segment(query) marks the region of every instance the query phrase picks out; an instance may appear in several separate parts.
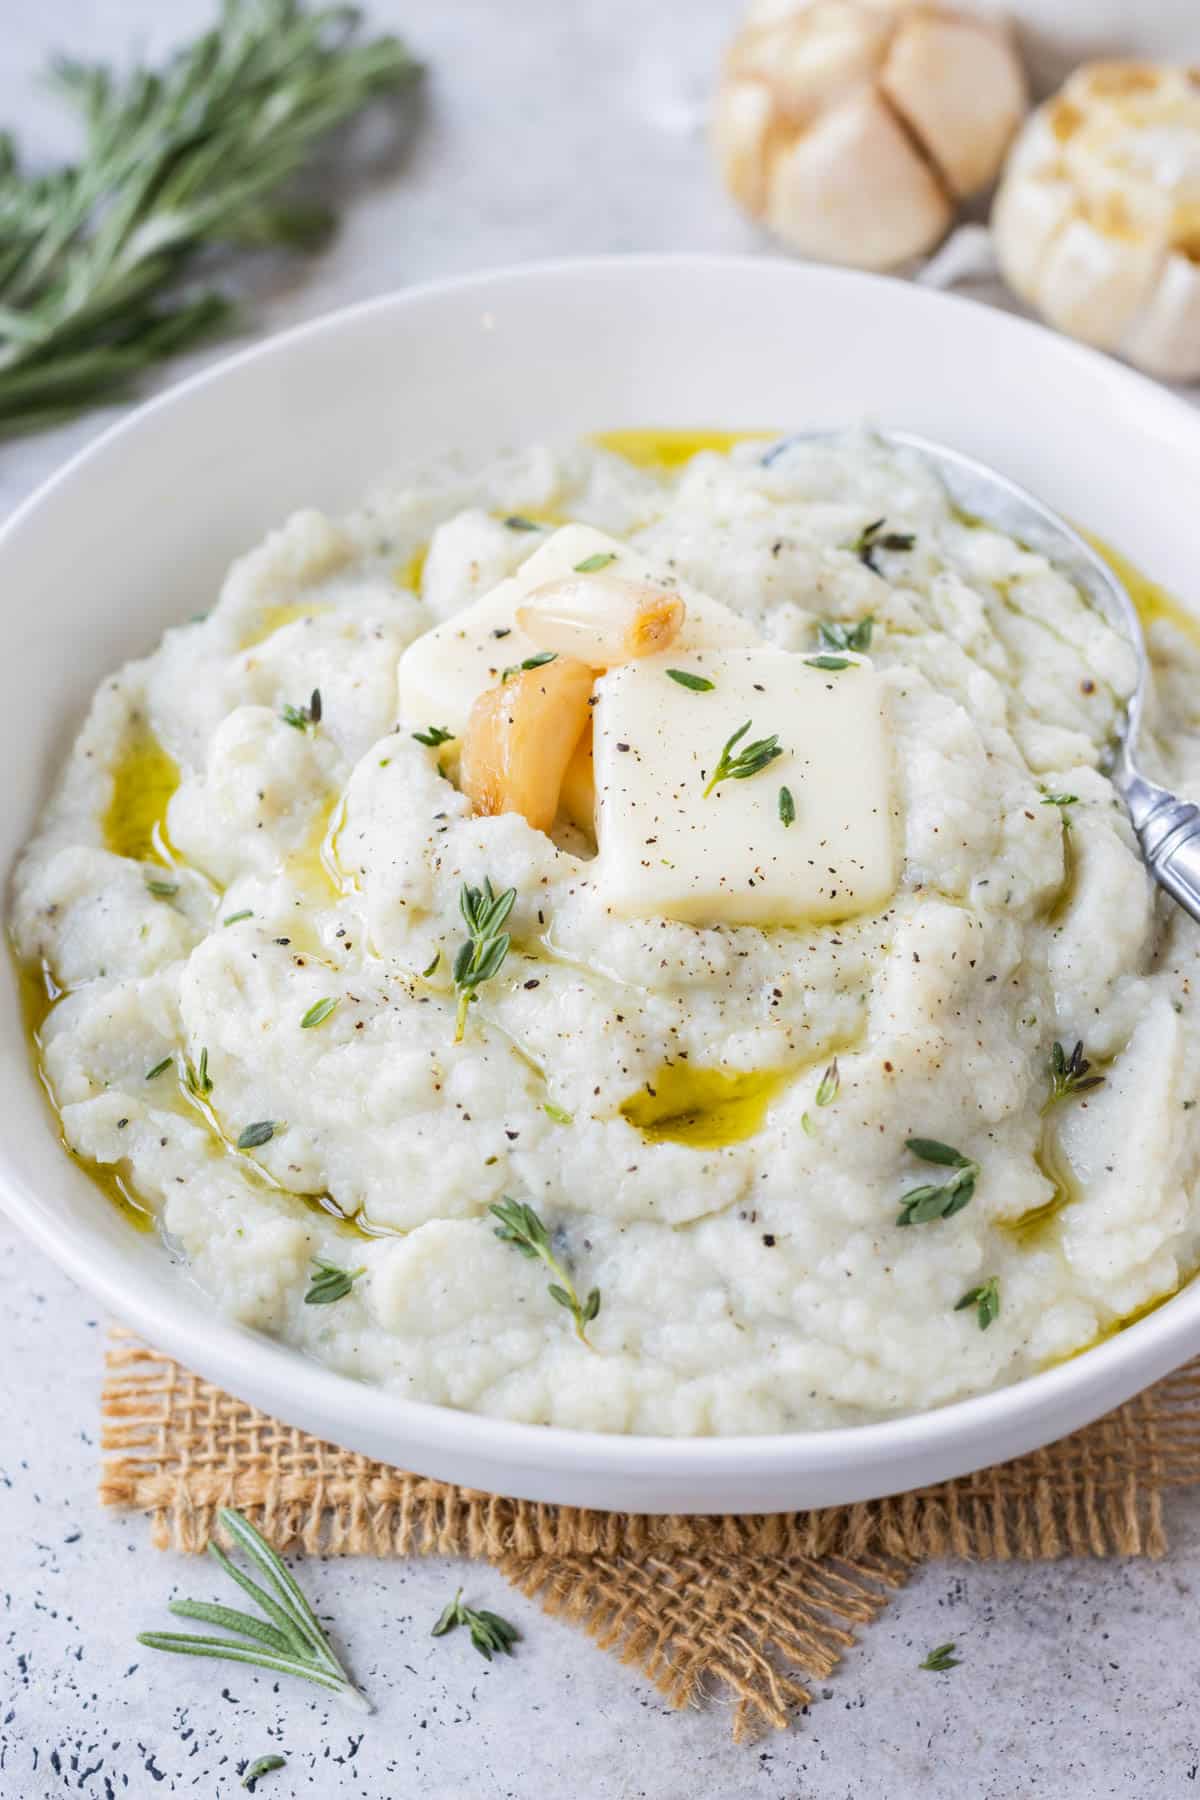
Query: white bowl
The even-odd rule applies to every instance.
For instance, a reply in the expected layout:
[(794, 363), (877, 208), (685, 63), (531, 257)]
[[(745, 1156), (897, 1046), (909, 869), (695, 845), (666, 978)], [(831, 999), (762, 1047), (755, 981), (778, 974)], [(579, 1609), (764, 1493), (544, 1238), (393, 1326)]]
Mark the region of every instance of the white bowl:
[[(379, 473), (455, 447), (475, 456), (536, 439), (569, 440), (607, 427), (824, 427), (870, 418), (948, 441), (1014, 475), (1069, 515), (1094, 525), (1184, 598), (1194, 578), (1193, 530), (1200, 415), (1138, 376), (1037, 326), (952, 298), (870, 276), (772, 261), (671, 257), (599, 260), (522, 268), (396, 294), (277, 337), (178, 387), (110, 431), (47, 484), (0, 532), (0, 658), (11, 675), (0, 730), (6, 789), (0, 855), (11, 865), (95, 684), (125, 659), (152, 646), (165, 626), (206, 605), (229, 559), (300, 504), (348, 508)], [(7, 1109), (0, 1149), (0, 1203), (47, 1253), (150, 1342), (281, 1420), (403, 1468), (518, 1497), (643, 1512), (757, 1512), (850, 1502), (961, 1474), (1037, 1447), (1077, 1428), (1200, 1351), (1200, 1282), (1112, 1340), (1022, 1384), (913, 1418), (822, 1433), (697, 1440), (612, 1436), (514, 1424), (411, 1401), (347, 1380), (225, 1320), (150, 1238), (134, 1234), (60, 1147), (31, 1066), (8, 959), (0, 1005), (0, 1075)]]

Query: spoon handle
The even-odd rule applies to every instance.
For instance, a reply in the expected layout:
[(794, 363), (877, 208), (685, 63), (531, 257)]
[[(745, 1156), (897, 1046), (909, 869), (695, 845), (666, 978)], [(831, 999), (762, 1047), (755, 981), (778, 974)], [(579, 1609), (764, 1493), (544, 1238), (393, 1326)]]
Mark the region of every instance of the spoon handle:
[(1148, 868), (1156, 881), (1196, 920), (1200, 922), (1200, 808), (1148, 783), (1138, 782), (1140, 792), (1127, 794), (1131, 817)]

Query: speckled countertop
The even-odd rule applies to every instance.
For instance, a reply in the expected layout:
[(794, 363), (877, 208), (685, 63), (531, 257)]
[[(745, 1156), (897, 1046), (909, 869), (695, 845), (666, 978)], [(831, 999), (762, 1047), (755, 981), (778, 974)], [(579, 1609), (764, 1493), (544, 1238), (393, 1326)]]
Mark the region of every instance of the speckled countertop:
[[(177, 1592), (213, 1592), (197, 1565), (151, 1551), (143, 1521), (102, 1514), (94, 1501), (98, 1391), (104, 1329), (89, 1300), (1, 1222), (0, 1229), (0, 1800), (82, 1794), (102, 1800), (238, 1795), (245, 1761), (278, 1749), (289, 1761), (258, 1788), (270, 1800), (436, 1800), (573, 1795), (580, 1800), (758, 1800), (1092, 1800), (1200, 1796), (1200, 1670), (1195, 1630), (1200, 1569), (1200, 1492), (1174, 1502), (1167, 1562), (926, 1568), (897, 1599), (793, 1728), (748, 1749), (732, 1746), (725, 1705), (675, 1715), (638, 1676), (520, 1598), (488, 1567), (361, 1560), (309, 1565), (303, 1578), (379, 1710), (363, 1722), (255, 1671), (152, 1656), (133, 1641)], [(762, 246), (713, 189), (699, 139), (700, 107), (735, 0), (614, 0), (586, 8), (580, 0), (414, 0), (368, 10), (405, 30), (432, 68), (426, 123), (400, 170), (370, 170), (333, 249), (303, 270), (262, 263), (252, 277), (257, 321), (277, 327), (405, 282), (548, 255), (655, 248), (743, 250)], [(40, 155), (64, 148), (54, 108), (34, 89), (33, 74), (50, 47), (109, 55), (130, 41), (156, 45), (209, 17), (209, 0), (10, 0), (0, 38), (0, 113)], [(505, 1611), (525, 1632), (517, 1658), (487, 1666), (459, 1635), (433, 1641), (428, 1628), (460, 1580), (472, 1601)], [(0, 449), (0, 512), (6, 511), (107, 420), (88, 422)], [(962, 1665), (940, 1676), (916, 1667), (932, 1645), (956, 1639)]]

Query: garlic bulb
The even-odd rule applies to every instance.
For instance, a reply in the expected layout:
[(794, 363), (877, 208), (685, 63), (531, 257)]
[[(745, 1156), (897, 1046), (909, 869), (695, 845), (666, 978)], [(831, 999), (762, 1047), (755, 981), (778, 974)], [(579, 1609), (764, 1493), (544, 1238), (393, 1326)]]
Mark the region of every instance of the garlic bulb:
[(1011, 286), (1054, 326), (1093, 345), (1120, 353), (1154, 375), (1177, 379), (1200, 378), (1200, 71), (1153, 64), (1101, 63), (1083, 67), (1031, 118), (1012, 152), (991, 216), (995, 247), (1002, 271)]
[(757, 0), (728, 54), (713, 119), (713, 144), (726, 182), (736, 199), (794, 249), (815, 258), (880, 270), (930, 250), (950, 227), (960, 201), (990, 183), (1027, 107), (1026, 87), (1020, 65), (1005, 33), (977, 16), (920, 0)]

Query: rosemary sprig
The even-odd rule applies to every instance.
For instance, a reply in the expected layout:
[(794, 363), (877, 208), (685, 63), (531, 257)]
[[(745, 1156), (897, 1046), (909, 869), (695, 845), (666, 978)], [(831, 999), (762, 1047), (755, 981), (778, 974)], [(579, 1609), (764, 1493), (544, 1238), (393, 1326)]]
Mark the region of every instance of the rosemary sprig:
[(922, 1671), (943, 1672), (960, 1665), (961, 1661), (953, 1653), (956, 1649), (956, 1643), (949, 1642), (934, 1648), (918, 1666)]
[(949, 1218), (966, 1206), (973, 1197), (981, 1168), (957, 1150), (936, 1140), (908, 1138), (905, 1146), (921, 1160), (951, 1168), (954, 1172), (943, 1183), (922, 1185), (907, 1191), (901, 1199), (896, 1225), (907, 1226)]
[(500, 1223), (494, 1234), (503, 1241), (512, 1243), (526, 1258), (541, 1260), (555, 1278), (548, 1290), (551, 1297), (571, 1313), (579, 1341), (591, 1348), (585, 1329), (599, 1314), (601, 1303), (600, 1291), (594, 1287), (582, 1302), (568, 1271), (553, 1253), (547, 1228), (532, 1207), (506, 1198), (501, 1203), (491, 1205), (489, 1211)]
[(513, 1645), (522, 1636), (516, 1627), (499, 1615), (487, 1610), (477, 1610), (463, 1605), (461, 1587), (441, 1613), (431, 1632), (434, 1637), (440, 1637), (462, 1624), (469, 1629), (471, 1643), (487, 1661), (491, 1661), (494, 1653), (513, 1654)]
[(1058, 1041), (1053, 1044), (1049, 1069), (1051, 1086), (1050, 1091), (1040, 1110), (1042, 1116), (1061, 1100), (1092, 1090), (1105, 1082), (1105, 1076), (1089, 1073), (1093, 1065), (1083, 1056), (1083, 1042), (1079, 1039), (1068, 1056)]
[(868, 615), (853, 625), (826, 619), (819, 620), (818, 629), (819, 643), (823, 648), (836, 651), (866, 652), (870, 648), (875, 620), (872, 615)]
[(866, 525), (850, 547), (864, 565), (877, 575), (883, 575), (874, 557), (879, 550), (898, 551), (910, 551), (915, 545), (915, 535), (911, 533), (895, 532), (884, 532), (885, 518), (881, 517)]
[(24, 172), (10, 138), (0, 137), (0, 433), (46, 425), (123, 394), (141, 371), (210, 335), (227, 322), (233, 308), (221, 291), (182, 286), (202, 254), (238, 246), (315, 247), (333, 223), (328, 209), (287, 195), (287, 185), (330, 131), (371, 102), (410, 83), (419, 68), (394, 36), (356, 43), (359, 16), (352, 8), (329, 5), (309, 10), (298, 0), (225, 0), (216, 26), (172, 55), (159, 71), (139, 66), (122, 76), (101, 65), (60, 57), (50, 73), (56, 91), (81, 117), (85, 142), (78, 162), (41, 176)]
[(366, 1273), (365, 1265), (352, 1270), (344, 1270), (317, 1256), (313, 1261), (314, 1273), (311, 1278), (310, 1285), (304, 1296), (304, 1303), (310, 1305), (326, 1305), (335, 1303), (350, 1294), (356, 1280)]
[(751, 721), (747, 721), (729, 737), (722, 749), (716, 766), (706, 786), (702, 797), (706, 798), (719, 783), (727, 779), (746, 779), (758, 773), (783, 753), (778, 743), (777, 734), (751, 743), (733, 755), (734, 748), (751, 728)]
[(280, 716), (283, 722), (302, 732), (306, 732), (320, 723), (323, 709), (321, 695), (319, 689), (314, 688), (307, 704), (299, 708), (287, 702), (282, 706)]
[(416, 731), (411, 734), (416, 741), (427, 747), (438, 747), (453, 740), (456, 734), (448, 729), (434, 725), (429, 727), (424, 731)]
[(279, 1754), (268, 1754), (258, 1758), (248, 1766), (243, 1776), (241, 1785), (251, 1793), (255, 1793), (258, 1780), (263, 1776), (286, 1766), (286, 1758)]
[(177, 1616), (195, 1619), (239, 1636), (207, 1636), (161, 1632), (139, 1633), (137, 1641), (147, 1647), (168, 1652), (229, 1660), (303, 1678), (331, 1692), (359, 1712), (371, 1712), (370, 1702), (356, 1687), (336, 1655), (301, 1589), (275, 1552), (239, 1512), (223, 1507), (218, 1514), (222, 1526), (267, 1584), (262, 1586), (234, 1564), (213, 1541), (208, 1546), (209, 1554), (258, 1606), (264, 1616), (258, 1617), (215, 1603), (183, 1600), (170, 1602), (169, 1610)]
[(509, 951), (511, 940), (509, 934), (500, 930), (515, 904), (516, 890), (511, 887), (496, 897), (489, 878), (485, 878), (480, 889), (464, 883), (460, 892), (460, 909), (467, 924), (469, 935), (458, 951), (453, 966), (453, 980), (458, 993), (454, 1042), (462, 1042), (469, 1004), (476, 998), (478, 986), (497, 975)]
[(976, 1309), (979, 1328), (986, 1331), (997, 1317), (1000, 1309), (999, 1277), (993, 1276), (964, 1294), (956, 1304), (954, 1311), (961, 1311), (972, 1307)]

